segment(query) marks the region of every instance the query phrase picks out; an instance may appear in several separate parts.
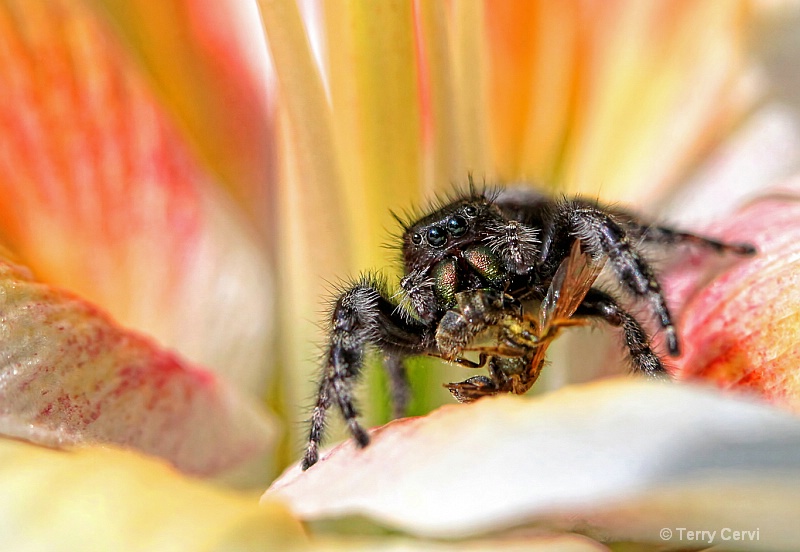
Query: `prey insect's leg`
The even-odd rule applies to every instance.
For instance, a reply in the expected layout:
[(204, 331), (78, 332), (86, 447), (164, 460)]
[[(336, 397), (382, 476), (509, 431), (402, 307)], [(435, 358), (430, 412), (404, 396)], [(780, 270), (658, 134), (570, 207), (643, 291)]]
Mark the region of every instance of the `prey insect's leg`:
[[(456, 357), (454, 358), (446, 357), (440, 354), (429, 354), (429, 356), (442, 359), (468, 368), (483, 368), (488, 360), (487, 354), (482, 351), (479, 355), (479, 360), (476, 362), (470, 360), (462, 357)], [(471, 351), (474, 349), (463, 349)]]
[(510, 313), (515, 314), (519, 311), (515, 306), (506, 305), (504, 293), (487, 288), (456, 293), (457, 306), (445, 313), (438, 325), (435, 336), (440, 355), (446, 360), (452, 360), (460, 356), (459, 353), (471, 344), (481, 332), (493, 325)]
[(623, 333), (625, 343), (635, 370), (651, 377), (663, 377), (666, 373), (662, 362), (650, 347), (650, 341), (645, 331), (632, 315), (621, 308), (611, 296), (597, 289), (591, 289), (576, 312), (576, 316), (599, 317), (612, 326), (620, 327)]

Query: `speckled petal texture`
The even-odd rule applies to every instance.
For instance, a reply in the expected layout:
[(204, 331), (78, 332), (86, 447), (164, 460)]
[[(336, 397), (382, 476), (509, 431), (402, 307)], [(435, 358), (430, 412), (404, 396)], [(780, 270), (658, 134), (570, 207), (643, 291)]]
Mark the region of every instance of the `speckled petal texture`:
[(708, 380), (723, 388), (753, 393), (795, 410), (800, 410), (800, 254), (800, 195), (793, 197), (791, 192), (754, 201), (709, 229), (709, 233), (729, 241), (754, 243), (759, 249), (758, 257), (736, 262), (726, 262), (707, 254), (691, 258), (665, 275), (665, 282), (672, 304), (679, 306), (679, 332), (683, 339), (684, 355), (673, 362), (676, 378), (683, 380)]
[(121, 328), (99, 309), (72, 294), (31, 280), (27, 270), (0, 258), (0, 407), (0, 432), (47, 445), (63, 445), (82, 442), (108, 442), (123, 445), (165, 458), (185, 472), (209, 475), (231, 468), (268, 448), (272, 435), (268, 420), (213, 374), (193, 366), (139, 334)]

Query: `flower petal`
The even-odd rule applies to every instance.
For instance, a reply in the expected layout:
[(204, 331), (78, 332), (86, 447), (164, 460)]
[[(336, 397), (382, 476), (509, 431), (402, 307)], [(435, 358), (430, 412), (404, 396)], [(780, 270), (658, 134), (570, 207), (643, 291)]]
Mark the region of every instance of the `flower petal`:
[(582, 81), (578, 87), (573, 124), (564, 152), (564, 180), (570, 192), (595, 192), (599, 185), (605, 199), (640, 203), (663, 196), (703, 151), (720, 138), (754, 101), (760, 91), (747, 64), (744, 45), (749, 12), (743, 2), (700, 2), (684, 4), (666, 1), (642, 3), (626, 0), (599, 3), (581, 13), (589, 31), (583, 36), (580, 53)]
[(714, 225), (709, 231), (725, 240), (752, 243), (758, 247), (759, 254), (756, 258), (738, 263), (720, 274), (718, 263), (714, 258), (696, 256), (674, 268), (665, 279), (674, 304), (683, 305), (679, 321), (679, 330), (684, 342), (684, 355), (674, 362), (675, 376), (680, 379), (700, 379), (712, 381), (721, 387), (751, 392), (800, 412), (800, 374), (797, 369), (800, 353), (796, 345), (800, 334), (800, 194), (790, 195), (762, 198)]
[(174, 354), (159, 348), (149, 339), (119, 327), (95, 307), (71, 294), (31, 280), (29, 272), (21, 266), (0, 260), (0, 432), (47, 445), (60, 445), (84, 442), (111, 442), (135, 448), (165, 458), (185, 472), (207, 475), (223, 472), (254, 458), (268, 449), (274, 434), (265, 416), (212, 374), (182, 361)]
[(271, 330), (271, 297), (266, 256), (234, 205), (195, 161), (133, 64), (98, 18), (76, 1), (59, 0), (43, 3), (12, 1), (0, 7), (0, 86), (7, 100), (0, 102), (0, 234), (41, 280), (63, 286), (108, 310), (121, 323), (145, 332), (197, 362), (226, 373), (247, 389), (262, 388), (267, 373), (264, 336)]
[(372, 538), (364, 537), (314, 538), (313, 552), (336, 552), (340, 551), (353, 552), (479, 552), (549, 552), (555, 550), (562, 552), (598, 552), (611, 550), (605, 546), (584, 536), (573, 534), (555, 534), (537, 531), (529, 535), (515, 536), (500, 535), (494, 538), (476, 539), (454, 542), (412, 539), (405, 537), (394, 537)]
[(347, 1), (340, 6), (325, 4), (325, 26), (330, 66), (328, 74), (334, 137), (337, 145), (342, 173), (348, 220), (359, 222), (349, 230), (358, 264), (385, 264), (391, 255), (376, 255), (386, 236), (376, 232), (364, 231), (364, 228), (394, 228), (396, 223), (388, 209), (409, 207), (419, 200), (421, 189), (418, 183), (426, 183), (421, 170), (422, 158), (421, 100), (418, 86), (414, 12), (411, 3), (401, 0), (385, 0), (380, 3)]
[(200, 2), (189, 0), (165, 0), (154, 3), (143, 0), (89, 0), (86, 4), (93, 7), (100, 15), (106, 15), (128, 50), (145, 68), (160, 97), (176, 116), (176, 121), (183, 126), (194, 148), (244, 209), (263, 220), (267, 206), (266, 195), (270, 175), (273, 131), (267, 105), (267, 59), (254, 4), (236, 1)]
[(746, 58), (745, 35), (749, 14), (743, 2), (689, 2), (617, 0), (557, 4), (544, 0), (493, 5), (486, 11), (489, 56), (492, 151), (502, 180), (533, 179), (541, 185), (570, 193), (599, 194), (606, 200), (623, 200), (629, 203), (652, 203), (655, 196), (663, 197), (690, 166), (740, 118), (762, 90)]
[(795, 498), (800, 490), (800, 420), (784, 412), (694, 387), (623, 380), (569, 388), (534, 399), (505, 395), (441, 409), (424, 418), (400, 420), (373, 431), (373, 444), (360, 451), (350, 441), (338, 447), (305, 473), (291, 467), (265, 494), (264, 498), (285, 500), (296, 514), (305, 519), (324, 519), (359, 514), (415, 534), (440, 537), (466, 536), (539, 522), (604, 534), (606, 539), (632, 537), (661, 542), (656, 528), (664, 521), (702, 527), (762, 528), (760, 546), (779, 546), (793, 541), (800, 505)]
[(56, 551), (95, 550), (189, 550), (196, 551), (285, 549), (304, 542), (303, 532), (298, 522), (280, 505), (274, 503), (264, 504), (259, 508), (252, 497), (221, 489), (181, 475), (161, 462), (146, 458), (129, 451), (97, 447), (68, 451), (57, 451), (7, 439), (0, 439), (0, 539), (7, 550), (43, 550)]

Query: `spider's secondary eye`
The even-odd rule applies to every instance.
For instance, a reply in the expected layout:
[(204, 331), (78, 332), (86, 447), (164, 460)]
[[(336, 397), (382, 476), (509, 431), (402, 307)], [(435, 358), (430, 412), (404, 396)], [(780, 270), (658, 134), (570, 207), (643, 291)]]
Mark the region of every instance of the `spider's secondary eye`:
[(428, 242), (431, 246), (435, 247), (439, 247), (445, 244), (447, 238), (445, 230), (441, 227), (437, 226), (433, 226), (428, 229), (427, 236)]
[(464, 212), (467, 216), (471, 217), (475, 217), (477, 215), (478, 211), (476, 207), (472, 205), (466, 205), (464, 208)]
[(457, 215), (448, 219), (446, 223), (447, 225), (447, 229), (451, 235), (457, 237), (463, 235), (467, 230), (468, 226), (467, 221), (462, 217)]
[(419, 245), (422, 241), (422, 237), (419, 233), (414, 233), (411, 238), (412, 243), (416, 245)]

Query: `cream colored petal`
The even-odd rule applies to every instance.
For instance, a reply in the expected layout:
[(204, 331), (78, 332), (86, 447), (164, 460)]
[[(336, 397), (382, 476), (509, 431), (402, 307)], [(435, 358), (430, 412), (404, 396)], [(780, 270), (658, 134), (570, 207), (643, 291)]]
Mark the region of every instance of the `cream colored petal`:
[(761, 528), (761, 540), (747, 545), (772, 549), (794, 542), (800, 505), (795, 498), (800, 490), (800, 419), (766, 406), (695, 387), (627, 380), (615, 380), (583, 386), (575, 386), (534, 399), (506, 395), (470, 404), (444, 407), (426, 417), (400, 420), (373, 431), (373, 444), (358, 451), (350, 441), (336, 448), (305, 473), (291, 467), (263, 496), (285, 500), (296, 514), (307, 520), (361, 515), (414, 534), (441, 537), (461, 537), (536, 523), (583, 530), (612, 539), (636, 538), (661, 543), (656, 527)]
[(463, 551), (468, 552), (543, 552), (556, 551), (563, 552), (606, 551), (610, 549), (600, 543), (583, 536), (574, 534), (556, 534), (539, 531), (535, 531), (527, 535), (499, 535), (493, 538), (474, 539), (452, 542), (414, 539), (406, 537), (367, 538), (326, 537), (314, 539), (312, 549), (316, 552), (457, 552)]

